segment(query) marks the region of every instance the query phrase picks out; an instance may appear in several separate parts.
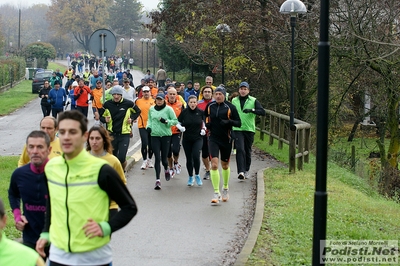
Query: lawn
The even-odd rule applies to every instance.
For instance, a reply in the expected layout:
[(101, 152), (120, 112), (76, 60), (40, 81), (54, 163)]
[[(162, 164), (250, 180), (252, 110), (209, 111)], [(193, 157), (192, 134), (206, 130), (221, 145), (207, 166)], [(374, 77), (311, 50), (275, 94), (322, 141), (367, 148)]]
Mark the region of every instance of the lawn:
[[(10, 89), (6, 91), (0, 93), (0, 116), (3, 116), (15, 111), (16, 110), (21, 108), (34, 99), (38, 97), (38, 94), (32, 94), (32, 80), (23, 80), (22, 82)], [(52, 62), (49, 63), (49, 68), (54, 70), (57, 68), (63, 69), (61, 68), (65, 66), (62, 66)]]
[(21, 237), (21, 233), (15, 229), (13, 215), (11, 209), (9, 205), (8, 196), (8, 192), (9, 183), (12, 172), (16, 169), (19, 157), (17, 156), (1, 156), (0, 165), (0, 174), (1, 172), (0, 181), (0, 197), (4, 202), (6, 210), (7, 216), (8, 216), (7, 225), (4, 232), (11, 239), (17, 238)]
[[(246, 265), (311, 265), (312, 253), (313, 212), (315, 184), (315, 158), (311, 156), (310, 163), (306, 164), (303, 171), (298, 171), (294, 174), (289, 174), (287, 168), (267, 169), (264, 174), (265, 188), (265, 203), (263, 224), (255, 247)], [(395, 202), (381, 196), (363, 179), (355, 175), (350, 171), (339, 167), (333, 163), (328, 162), (328, 204), (327, 227), (327, 239), (334, 240), (400, 240), (400, 226), (398, 222), (400, 218), (400, 206)], [(287, 163), (287, 148), (280, 152), (275, 146), (270, 147), (264, 142), (258, 141), (256, 136), (256, 145), (282, 161)]]

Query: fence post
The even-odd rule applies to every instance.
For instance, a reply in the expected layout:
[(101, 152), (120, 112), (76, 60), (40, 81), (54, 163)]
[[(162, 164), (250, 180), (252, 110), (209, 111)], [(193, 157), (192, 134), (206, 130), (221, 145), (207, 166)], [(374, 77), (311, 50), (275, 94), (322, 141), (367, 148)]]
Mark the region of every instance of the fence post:
[(272, 115), (270, 115), (270, 128), (269, 133), (270, 131), (269, 141), (269, 145), (273, 145), (273, 143), (274, 137), (273, 139), (272, 135), (274, 132), (274, 126), (276, 117)]
[(298, 153), (301, 154), (298, 158), (297, 161), (298, 165), (297, 166), (298, 171), (303, 170), (304, 146), (304, 129), (300, 129), (299, 131), (298, 129)]
[(261, 125), (260, 129), (261, 127), (260, 134), (260, 138), (263, 142), (264, 140), (264, 133), (266, 121), (266, 117), (264, 116), (262, 116), (261, 119)]
[(305, 149), (307, 152), (307, 153), (304, 157), (304, 161), (305, 163), (309, 163), (310, 144), (311, 133), (311, 129), (310, 128), (306, 128), (305, 131), (305, 141), (304, 146), (305, 144)]

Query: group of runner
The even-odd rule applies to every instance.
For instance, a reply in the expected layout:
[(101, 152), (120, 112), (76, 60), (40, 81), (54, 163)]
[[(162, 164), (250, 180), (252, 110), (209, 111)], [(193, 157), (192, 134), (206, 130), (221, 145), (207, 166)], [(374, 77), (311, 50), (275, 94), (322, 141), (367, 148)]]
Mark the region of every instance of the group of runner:
[[(120, 86), (118, 82), (109, 86), (109, 99), (93, 109), (98, 125), (88, 129), (87, 113), (77, 110), (60, 112), (57, 119), (46, 115), (40, 122), (40, 130), (34, 130), (28, 136), (16, 170), (10, 180), (9, 197), (16, 228), (23, 232), (23, 244), (49, 260), (49, 265), (111, 265), (110, 234), (126, 225), (137, 214), (137, 207), (127, 187), (125, 174), (126, 154), (134, 123), (138, 126), (142, 145), (141, 150), (143, 159), (142, 170), (154, 167), (156, 180), (154, 189), (161, 190), (161, 164), (166, 182), (182, 171), (179, 156), (181, 143), (186, 156), (187, 186), (204, 184), (200, 175), (200, 152), (206, 170), (203, 180), (211, 179), (214, 192), (211, 204), (229, 201), (230, 159), (233, 143), (236, 150), (238, 178), (241, 182), (246, 179), (251, 165), (251, 147), (254, 137), (256, 115), (265, 115), (265, 111), (257, 100), (249, 95), (250, 89), (248, 82), (240, 83), (237, 97), (227, 102), (227, 93), (223, 85), (213, 86), (211, 77), (206, 77), (206, 85), (192, 94), (184, 94), (189, 91), (178, 83), (166, 81), (165, 89), (157, 88), (154, 79), (144, 79), (135, 91), (134, 100), (126, 99), (131, 86)], [(38, 265), (43, 265), (37, 253), (26, 251), (25, 261), (30, 263), (20, 265), (33, 265), (32, 260)], [(0, 232), (4, 227), (6, 217), (3, 204), (0, 199)], [(0, 255), (11, 260), (16, 256), (8, 249), (2, 249)], [(9, 240), (2, 234), (0, 245)], [(221, 174), (218, 169), (220, 164), (222, 169)], [(223, 183), (220, 188), (221, 175)], [(156, 159), (153, 165), (152, 156)]]

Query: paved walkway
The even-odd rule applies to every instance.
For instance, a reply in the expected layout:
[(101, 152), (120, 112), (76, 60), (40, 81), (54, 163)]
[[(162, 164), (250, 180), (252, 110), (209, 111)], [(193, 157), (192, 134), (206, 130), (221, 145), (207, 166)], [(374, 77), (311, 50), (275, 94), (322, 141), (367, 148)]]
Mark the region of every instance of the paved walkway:
[[(231, 179), (229, 185), (230, 200), (225, 203), (221, 202), (219, 206), (211, 206), (211, 201), (213, 194), (213, 189), (210, 180), (204, 180), (202, 188), (197, 186), (187, 187), (187, 174), (183, 149), (181, 149), (181, 156), (179, 160), (182, 165), (182, 173), (174, 178), (167, 182), (162, 178), (162, 189), (158, 191), (154, 190), (155, 176), (155, 169), (140, 170), (141, 161), (139, 152), (134, 155), (138, 161), (127, 174), (128, 186), (137, 203), (139, 210), (138, 215), (124, 228), (114, 234), (112, 238), (113, 255), (113, 265), (119, 266), (140, 265), (233, 265), (247, 238), (247, 233), (251, 229), (256, 199), (256, 178), (258, 170), (276, 165), (276, 161), (254, 153), (250, 178), (244, 182), (239, 182), (237, 178), (235, 156), (231, 155)], [(200, 175), (204, 174), (203, 168)], [(251, 249), (246, 251), (251, 253)]]

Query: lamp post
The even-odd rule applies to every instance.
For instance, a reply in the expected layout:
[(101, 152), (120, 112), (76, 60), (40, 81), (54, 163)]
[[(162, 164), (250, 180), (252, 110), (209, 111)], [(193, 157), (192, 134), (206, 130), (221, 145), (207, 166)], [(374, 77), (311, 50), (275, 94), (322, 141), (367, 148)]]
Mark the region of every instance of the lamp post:
[(121, 58), (123, 55), (123, 46), (125, 39), (123, 38), (120, 39), (121, 43)]
[(133, 44), (135, 40), (132, 38), (130, 38), (129, 42), (130, 40), (130, 58), (133, 58), (133, 55), (132, 50)]
[(314, 214), (312, 266), (321, 265), (320, 259), (321, 241), (326, 239), (327, 201), (328, 197), (327, 192), (327, 172), (328, 134), (329, 100), (329, 75), (330, 55), (329, 32), (329, 1), (320, 0), (320, 39), (318, 45), (318, 95), (317, 104), (318, 108), (317, 113), (317, 137), (316, 150), (317, 154), (316, 161), (316, 182), (314, 198)]
[(153, 61), (154, 59), (153, 64), (153, 74), (155, 74), (156, 60), (156, 49), (157, 39), (153, 38), (151, 41), (151, 42), (153, 45), (153, 57), (154, 55)]
[(225, 54), (224, 47), (225, 35), (226, 33), (230, 33), (231, 31), (229, 25), (225, 24), (219, 24), (216, 28), (216, 30), (220, 33), (222, 45), (221, 60), (221, 83), (225, 85), (224, 81), (225, 65), (224, 66)]
[(145, 42), (147, 47), (146, 52), (146, 72), (149, 66), (148, 65), (149, 61), (148, 63), (149, 49), (149, 44), (150, 40), (149, 38), (145, 38), (144, 41)]
[(290, 94), (290, 128), (294, 127), (294, 96), (295, 92), (294, 83), (294, 78), (295, 64), (294, 60), (295, 40), (295, 32), (296, 20), (297, 14), (302, 14), (307, 12), (305, 5), (299, 0), (287, 0), (280, 6), (280, 13), (285, 14), (290, 14), (290, 21), (292, 37), (291, 38), (291, 78), (290, 83), (291, 87)]
[(142, 57), (141, 64), (142, 71), (143, 71), (144, 65), (144, 54), (143, 56), (144, 50), (143, 48), (144, 38), (141, 38), (140, 41), (142, 44), (142, 53), (141, 51), (142, 56), (140, 57)]

